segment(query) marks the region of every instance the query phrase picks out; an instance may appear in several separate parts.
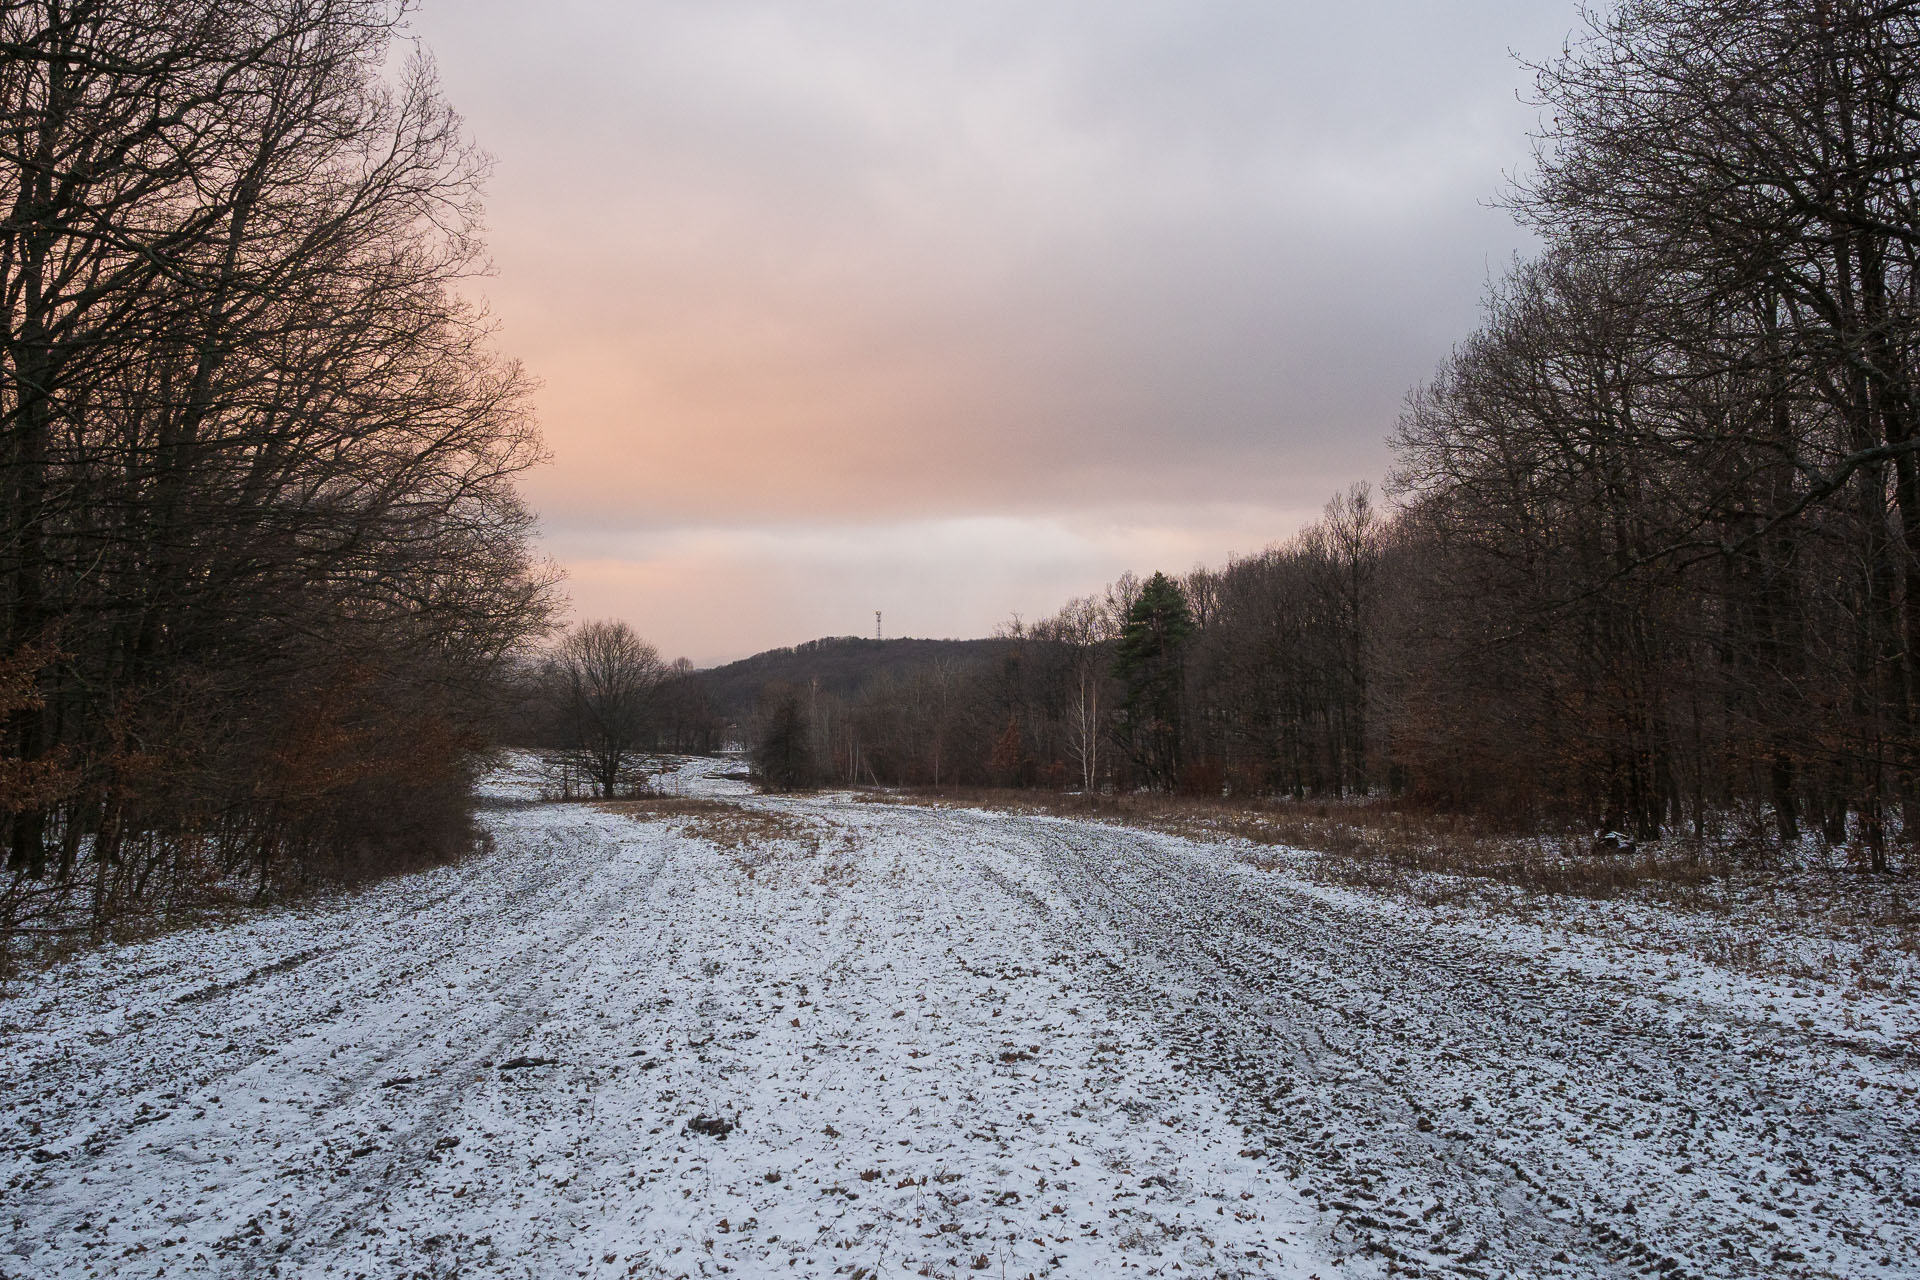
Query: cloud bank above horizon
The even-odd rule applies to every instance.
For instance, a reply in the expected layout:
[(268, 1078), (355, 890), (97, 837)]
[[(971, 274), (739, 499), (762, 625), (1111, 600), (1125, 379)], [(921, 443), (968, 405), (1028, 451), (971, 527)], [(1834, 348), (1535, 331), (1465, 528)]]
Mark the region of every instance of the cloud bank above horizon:
[(1551, 55), (1575, 22), (1571, 3), (1372, 4), (1340, 10), (1255, 3), (858, 4), (646, 3), (431, 0), (413, 22), (477, 140), (497, 158), (489, 205), (495, 276), (483, 285), (506, 348), (540, 380), (539, 411), (555, 460), (526, 486), (582, 616), (625, 616), (666, 651), (709, 663), (817, 636), (868, 631), (879, 608), (894, 635), (983, 635), (1014, 613), (1038, 616), (1132, 568), (1180, 570), (1284, 539), (1348, 481), (1381, 478), (1399, 402), (1471, 327), (1485, 283), (1528, 241), (1489, 201), (1528, 153), (1527, 75), (1510, 54)]

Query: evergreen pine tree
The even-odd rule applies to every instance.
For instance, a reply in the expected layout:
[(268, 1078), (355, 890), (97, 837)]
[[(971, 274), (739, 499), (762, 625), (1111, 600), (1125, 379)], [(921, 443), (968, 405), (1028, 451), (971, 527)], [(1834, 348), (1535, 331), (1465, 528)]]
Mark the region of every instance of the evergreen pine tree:
[(1126, 690), (1119, 718), (1119, 734), (1133, 761), (1144, 771), (1150, 786), (1170, 788), (1178, 781), (1185, 648), (1195, 628), (1191, 613), (1180, 587), (1158, 571), (1145, 584), (1129, 612), (1117, 646), (1114, 672)]

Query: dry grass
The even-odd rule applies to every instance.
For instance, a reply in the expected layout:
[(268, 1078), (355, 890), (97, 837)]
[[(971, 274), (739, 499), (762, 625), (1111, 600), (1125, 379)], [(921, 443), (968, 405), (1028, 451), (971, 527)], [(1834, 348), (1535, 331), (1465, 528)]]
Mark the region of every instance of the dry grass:
[[(1706, 853), (1680, 842), (1651, 844), (1631, 853), (1593, 853), (1588, 839), (1569, 834), (1517, 835), (1464, 816), (1405, 807), (1390, 801), (1317, 802), (1229, 800), (1148, 793), (1094, 796), (1019, 790), (955, 789), (938, 792), (922, 789), (869, 793), (872, 799), (952, 807), (977, 807), (1106, 821), (1202, 840), (1238, 839), (1257, 847), (1314, 853), (1330, 878), (1375, 888), (1398, 882), (1409, 872), (1490, 880), (1532, 892), (1606, 898), (1653, 886), (1685, 896), (1736, 870), (1728, 852)], [(1282, 855), (1249, 854), (1255, 865), (1274, 865)]]
[(600, 809), (639, 821), (671, 823), (683, 835), (712, 843), (730, 856), (733, 866), (745, 879), (776, 887), (810, 884), (823, 887), (850, 882), (867, 872), (856, 837), (848, 828), (817, 815), (798, 815), (751, 805), (696, 797), (650, 796), (625, 800), (593, 802)]
[(821, 825), (793, 815), (707, 798), (668, 796), (645, 796), (631, 799), (593, 802), (600, 810), (641, 821), (671, 821), (686, 835), (708, 841), (735, 853), (756, 849), (778, 842), (791, 841), (812, 849), (818, 847)]
[(1312, 802), (1228, 800), (1149, 793), (1092, 796), (1029, 791), (983, 790), (891, 791), (873, 797), (932, 805), (969, 806), (1106, 821), (1202, 840), (1238, 839), (1257, 847), (1248, 858), (1257, 865), (1275, 865), (1281, 854), (1262, 856), (1258, 848), (1318, 853), (1323, 872), (1343, 882), (1378, 887), (1401, 881), (1406, 871), (1493, 880), (1533, 892), (1609, 897), (1654, 882), (1677, 889), (1694, 889), (1727, 872), (1726, 865), (1655, 845), (1631, 854), (1595, 855), (1586, 852), (1586, 841), (1569, 836), (1517, 836), (1461, 816), (1407, 808), (1383, 801)]

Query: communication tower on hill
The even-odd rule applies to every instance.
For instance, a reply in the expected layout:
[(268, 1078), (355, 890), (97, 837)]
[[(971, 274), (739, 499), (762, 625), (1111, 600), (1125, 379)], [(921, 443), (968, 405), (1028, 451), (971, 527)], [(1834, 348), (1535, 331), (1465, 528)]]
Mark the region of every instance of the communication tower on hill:
[(882, 628), (882, 618), (881, 611), (875, 610), (875, 638), (877, 642), (883, 639)]

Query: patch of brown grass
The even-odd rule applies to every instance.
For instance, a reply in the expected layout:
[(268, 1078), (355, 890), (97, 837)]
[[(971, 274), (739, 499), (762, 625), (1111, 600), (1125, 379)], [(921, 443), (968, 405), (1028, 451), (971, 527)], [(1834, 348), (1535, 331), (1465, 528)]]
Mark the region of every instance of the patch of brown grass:
[(674, 823), (682, 833), (736, 852), (781, 841), (794, 841), (812, 848), (818, 845), (819, 825), (786, 813), (707, 798), (666, 796), (647, 796), (624, 800), (594, 802), (601, 810), (641, 821), (664, 821)]

